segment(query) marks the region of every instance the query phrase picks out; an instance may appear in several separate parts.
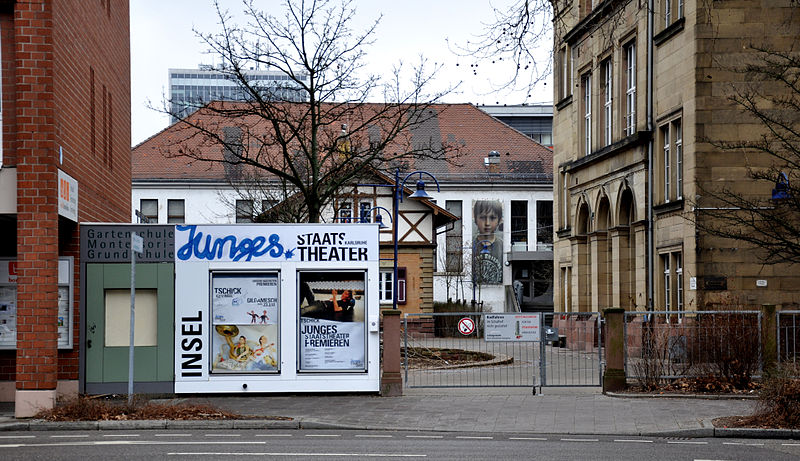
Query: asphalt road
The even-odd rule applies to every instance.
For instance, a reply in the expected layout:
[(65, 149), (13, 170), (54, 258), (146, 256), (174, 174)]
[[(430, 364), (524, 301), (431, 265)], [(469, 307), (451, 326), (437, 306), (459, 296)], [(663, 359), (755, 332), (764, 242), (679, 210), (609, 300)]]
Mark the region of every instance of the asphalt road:
[(579, 436), (467, 433), (360, 431), (258, 431), (254, 430), (222, 431), (175, 431), (18, 432), (0, 435), (0, 451), (3, 460), (44, 459), (48, 460), (169, 459), (205, 460), (228, 459), (326, 459), (335, 460), (368, 459), (503, 460), (507, 459), (576, 460), (636, 460), (649, 459), (690, 460), (791, 460), (800, 458), (800, 441), (781, 440), (693, 439), (651, 438), (612, 436)]

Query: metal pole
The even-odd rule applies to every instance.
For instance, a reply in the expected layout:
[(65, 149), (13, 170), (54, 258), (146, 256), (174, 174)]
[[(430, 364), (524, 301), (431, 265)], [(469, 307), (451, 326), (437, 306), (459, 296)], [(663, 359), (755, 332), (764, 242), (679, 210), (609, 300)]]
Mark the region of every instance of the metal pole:
[(132, 404), (133, 396), (134, 368), (134, 345), (135, 323), (135, 257), (136, 251), (131, 244), (131, 275), (130, 322), (129, 345), (128, 389), (128, 404)]
[(393, 229), (393, 282), (393, 300), (392, 305), (394, 310), (396, 310), (398, 306), (398, 239), (399, 235), (398, 226), (399, 226), (398, 217), (399, 198), (401, 193), (399, 182), (399, 167), (395, 172), (395, 179), (393, 193), (393, 219), (392, 223)]

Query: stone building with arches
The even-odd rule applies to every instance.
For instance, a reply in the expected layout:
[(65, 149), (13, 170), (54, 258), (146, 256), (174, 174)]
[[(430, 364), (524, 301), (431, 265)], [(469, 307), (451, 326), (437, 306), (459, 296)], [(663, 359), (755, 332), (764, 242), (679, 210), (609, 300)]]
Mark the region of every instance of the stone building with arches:
[(597, 312), (613, 306), (630, 310), (683, 311), (771, 304), (796, 307), (800, 300), (797, 267), (762, 264), (754, 250), (743, 243), (702, 232), (707, 210), (722, 208), (703, 192), (717, 186), (769, 199), (770, 189), (750, 179), (749, 169), (770, 166), (774, 158), (755, 152), (721, 150), (713, 140), (755, 139), (764, 129), (729, 100), (735, 87), (752, 83), (746, 74), (733, 69), (754, 56), (753, 43), (785, 51), (797, 44), (800, 14), (793, 2), (705, 2), (694, 0), (624, 0), (584, 1), (553, 0), (554, 14), (554, 223), (554, 310), (565, 312)]

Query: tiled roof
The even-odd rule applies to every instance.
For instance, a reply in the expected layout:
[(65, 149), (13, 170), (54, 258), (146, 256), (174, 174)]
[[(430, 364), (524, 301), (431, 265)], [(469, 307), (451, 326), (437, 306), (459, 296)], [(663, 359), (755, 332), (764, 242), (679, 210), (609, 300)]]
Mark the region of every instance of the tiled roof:
[[(404, 166), (408, 171), (424, 170), (436, 175), (440, 182), (485, 181), (511, 181), (529, 183), (552, 183), (553, 151), (469, 104), (440, 104), (432, 106), (437, 115), (411, 130), (410, 137), (412, 143), (417, 139), (425, 140), (440, 139), (442, 143), (458, 146), (458, 158), (451, 161), (424, 159), (407, 160)], [(163, 180), (190, 181), (225, 181), (225, 166), (220, 162), (207, 162), (195, 161), (179, 155), (180, 149), (196, 147), (206, 143), (206, 155), (221, 159), (223, 149), (197, 136), (186, 141), (186, 129), (184, 124), (178, 122), (134, 147), (132, 151), (132, 176), (134, 181)], [(500, 153), (500, 162), (490, 170), (483, 162), (491, 150)], [(201, 120), (206, 123), (222, 123), (201, 110), (189, 117), (196, 121)]]

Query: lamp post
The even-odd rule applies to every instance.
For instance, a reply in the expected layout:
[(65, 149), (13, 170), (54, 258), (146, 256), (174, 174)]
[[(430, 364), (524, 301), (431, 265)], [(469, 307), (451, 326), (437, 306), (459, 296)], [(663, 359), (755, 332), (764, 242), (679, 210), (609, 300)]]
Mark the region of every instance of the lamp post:
[(416, 199), (432, 198), (425, 192), (425, 184), (422, 179), (424, 174), (428, 176), (435, 182), (438, 193), (440, 189), (438, 181), (434, 175), (428, 172), (419, 170), (406, 174), (401, 183), (400, 180), (400, 171), (396, 168), (393, 198), (393, 269), (393, 301), (392, 306), (393, 310), (397, 310), (398, 294), (398, 265), (399, 223), (398, 218), (399, 210), (399, 204), (403, 202), (403, 189), (407, 181), (414, 175), (419, 175), (416, 185), (416, 191), (409, 196), (409, 198)]

